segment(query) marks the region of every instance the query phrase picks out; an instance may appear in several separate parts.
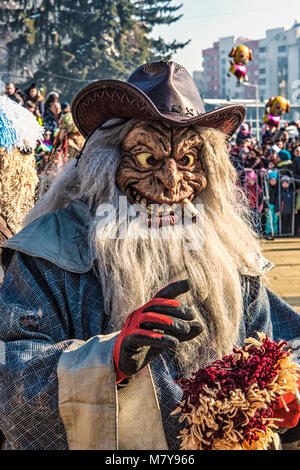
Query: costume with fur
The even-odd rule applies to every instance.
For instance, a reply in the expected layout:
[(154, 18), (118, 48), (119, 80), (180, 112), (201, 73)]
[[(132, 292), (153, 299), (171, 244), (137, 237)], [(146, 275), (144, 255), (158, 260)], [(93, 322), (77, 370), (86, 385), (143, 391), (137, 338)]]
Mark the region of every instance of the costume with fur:
[[(259, 331), (275, 339), (280, 338), (291, 342), (300, 336), (299, 315), (265, 286), (264, 275), (273, 266), (262, 257), (259, 243), (250, 225), (246, 200), (236, 183), (237, 177), (229, 159), (225, 137), (240, 126), (245, 112), (238, 106), (229, 106), (217, 111), (201, 114), (202, 104), (184, 69), (170, 61), (140, 67), (126, 83), (106, 80), (89, 85), (75, 97), (72, 108), (75, 121), (84, 135), (90, 134), (79, 157), (67, 163), (44, 196), (26, 218), (24, 229), (3, 245), (7, 270), (0, 292), (0, 338), (5, 344), (6, 361), (0, 372), (0, 426), (7, 440), (7, 449), (179, 449), (180, 419), (172, 413), (182, 398), (177, 380), (231, 352), (233, 347)], [(188, 279), (188, 289), (176, 300), (156, 299), (156, 310), (147, 314), (148, 321), (135, 333), (133, 347), (126, 350), (127, 333), (124, 326), (165, 284)], [(117, 368), (126, 375), (125, 365), (133, 350), (137, 353), (158, 341), (161, 354), (142, 356), (145, 366), (136, 368), (128, 380), (119, 380)], [(115, 346), (121, 337), (123, 342), (117, 353), (126, 353), (119, 363)], [(168, 335), (174, 345), (167, 349), (161, 339)], [(157, 79), (165, 88), (165, 99), (156, 88)], [(180, 221), (180, 215), (188, 219), (188, 235)], [(168, 237), (158, 236), (166, 221)], [(162, 315), (160, 301), (169, 308)], [(199, 211), (189, 217), (188, 208)], [(201, 204), (206, 209), (201, 219)], [(101, 125), (94, 130), (94, 120)], [(89, 110), (84, 120), (83, 109)], [(185, 77), (190, 87), (184, 87)]]

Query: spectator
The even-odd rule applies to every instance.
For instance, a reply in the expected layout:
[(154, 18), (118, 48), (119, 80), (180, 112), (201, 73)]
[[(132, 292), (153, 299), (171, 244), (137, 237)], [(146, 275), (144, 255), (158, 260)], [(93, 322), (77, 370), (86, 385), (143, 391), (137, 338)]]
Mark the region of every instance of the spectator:
[(294, 189), (292, 183), (292, 179), (288, 176), (282, 176), (280, 183), (281, 187), (277, 198), (275, 207), (276, 215), (280, 217), (281, 227), (281, 234), (290, 235), (292, 234), (292, 223), (294, 214), (296, 213), (295, 208), (295, 194)]
[(11, 82), (7, 83), (6, 82), (6, 86), (5, 95), (13, 101), (17, 103), (24, 104), (24, 102), (21, 91), (18, 89), (16, 89), (16, 86)]
[(35, 111), (36, 116), (41, 118), (44, 116), (45, 110), (45, 106), (43, 97), (41, 93), (35, 83), (33, 83), (25, 90), (24, 97), (25, 106), (26, 106), (26, 102), (29, 101), (33, 102), (36, 106)]
[(251, 141), (250, 127), (249, 124), (245, 123), (243, 123), (240, 127), (237, 135), (236, 142), (237, 146), (238, 145), (246, 140), (244, 139), (249, 139), (249, 137)]
[(61, 105), (63, 115), (64, 115), (71, 112), (71, 108), (69, 103), (67, 102), (63, 102)]
[(45, 104), (45, 114), (46, 114), (50, 106), (53, 102), (59, 101), (59, 97), (58, 93), (54, 92), (50, 92), (47, 96)]
[(29, 111), (34, 115), (41, 126), (43, 125), (42, 120), (39, 112), (36, 112), (37, 110), (36, 104), (33, 101), (27, 100), (25, 104), (25, 108)]
[(296, 145), (292, 150), (292, 164), (289, 168), (293, 173), (294, 178), (296, 181), (296, 185), (300, 190), (300, 145)]
[(300, 236), (300, 192), (298, 189), (298, 192), (296, 194), (296, 199), (295, 216), (295, 234), (296, 236)]
[(43, 123), (46, 130), (48, 130), (52, 132), (52, 141), (53, 143), (54, 135), (55, 131), (57, 130), (59, 126), (59, 122), (62, 115), (61, 105), (58, 99), (56, 97), (56, 99), (52, 101), (49, 105), (44, 117), (44, 123)]
[(263, 195), (261, 187), (258, 185), (257, 176), (255, 172), (252, 170), (246, 172), (246, 177), (245, 184), (244, 188), (246, 196), (248, 200), (250, 214), (251, 218), (251, 222), (254, 230), (258, 233), (262, 232), (261, 231), (261, 219), (260, 214), (262, 210), (262, 195)]
[(266, 218), (265, 231), (266, 238), (270, 240), (275, 238), (273, 237), (278, 234), (278, 217), (275, 210), (275, 207), (278, 196), (278, 175), (276, 171), (274, 171), (269, 174), (268, 189), (268, 198), (266, 202), (267, 203), (265, 211)]
[(295, 234), (296, 236), (300, 236), (300, 145), (296, 145), (292, 150), (292, 157), (293, 161), (291, 167), (290, 165), (290, 169), (293, 173), (293, 176), (295, 181), (296, 191), (296, 207), (297, 213), (295, 217)]
[(277, 164), (277, 167), (281, 169), (289, 169), (289, 167), (292, 163), (292, 158), (291, 153), (287, 150), (281, 150), (278, 154), (278, 156), (280, 160)]

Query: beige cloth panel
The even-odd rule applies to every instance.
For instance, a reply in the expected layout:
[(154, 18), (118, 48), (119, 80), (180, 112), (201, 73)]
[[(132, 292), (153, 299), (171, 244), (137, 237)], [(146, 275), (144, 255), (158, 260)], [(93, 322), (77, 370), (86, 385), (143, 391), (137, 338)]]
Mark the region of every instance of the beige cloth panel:
[(118, 422), (119, 450), (130, 450), (134, 449), (147, 450), (167, 450), (168, 448), (164, 432), (158, 400), (156, 394), (149, 366), (145, 368), (135, 375), (129, 383), (118, 391), (119, 417)]
[(116, 334), (104, 336), (96, 336), (85, 342), (80, 342), (76, 349), (66, 351), (62, 353), (57, 370), (59, 386), (59, 410), (66, 432), (69, 450), (114, 450), (118, 448), (117, 437), (117, 397), (114, 368), (112, 361), (112, 352)]
[(113, 362), (113, 349), (117, 333), (104, 336), (95, 336), (86, 342), (77, 341), (67, 350), (63, 352), (59, 361), (57, 370), (59, 387), (58, 394), (60, 415), (64, 425), (70, 450), (114, 450), (118, 449), (137, 450), (167, 450), (167, 445), (162, 423), (160, 410), (149, 366), (145, 368), (133, 377), (131, 381), (117, 392), (115, 380), (115, 374)]

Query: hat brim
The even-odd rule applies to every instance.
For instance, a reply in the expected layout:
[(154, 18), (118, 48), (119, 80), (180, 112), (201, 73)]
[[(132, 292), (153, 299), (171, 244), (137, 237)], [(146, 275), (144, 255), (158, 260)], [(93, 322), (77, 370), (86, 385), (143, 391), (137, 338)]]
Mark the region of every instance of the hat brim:
[(77, 93), (73, 100), (71, 108), (73, 119), (81, 134), (86, 138), (91, 134), (96, 127), (111, 119), (117, 118), (126, 119), (134, 118), (144, 120), (154, 119), (165, 121), (180, 126), (199, 125), (205, 127), (210, 127), (222, 130), (227, 135), (232, 136), (244, 120), (246, 112), (245, 106), (239, 105), (230, 105), (205, 113), (194, 116), (188, 116), (175, 113), (161, 113), (148, 96), (135, 86), (126, 82), (111, 79), (109, 80), (101, 80), (93, 82), (82, 89)]

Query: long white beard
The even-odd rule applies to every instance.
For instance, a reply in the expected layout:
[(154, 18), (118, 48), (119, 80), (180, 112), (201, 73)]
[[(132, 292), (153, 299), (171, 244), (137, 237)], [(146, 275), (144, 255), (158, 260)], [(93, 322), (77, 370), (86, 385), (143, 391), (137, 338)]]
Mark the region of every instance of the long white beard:
[[(206, 363), (230, 352), (236, 340), (242, 312), (242, 301), (239, 271), (235, 261), (214, 231), (212, 222), (203, 214), (205, 219), (193, 225), (193, 230), (188, 233), (184, 226), (172, 226), (165, 230), (164, 236), (157, 236), (157, 229), (149, 230), (136, 219), (128, 222), (127, 230), (124, 231), (124, 217), (117, 220), (113, 218), (108, 224), (103, 224), (103, 218), (95, 217), (90, 235), (98, 265), (99, 276), (103, 290), (106, 312), (111, 318), (110, 327), (112, 331), (120, 330), (129, 313), (141, 306), (151, 299), (157, 291), (165, 285), (175, 280), (189, 279), (192, 287), (190, 291), (178, 299), (193, 309), (197, 320), (202, 324), (203, 332), (194, 340), (180, 344), (176, 353), (177, 359), (184, 371), (194, 370)], [(113, 205), (117, 210), (119, 206), (119, 194), (116, 193)], [(121, 226), (123, 239), (110, 237), (117, 235)], [(191, 246), (191, 232), (194, 238)]]

